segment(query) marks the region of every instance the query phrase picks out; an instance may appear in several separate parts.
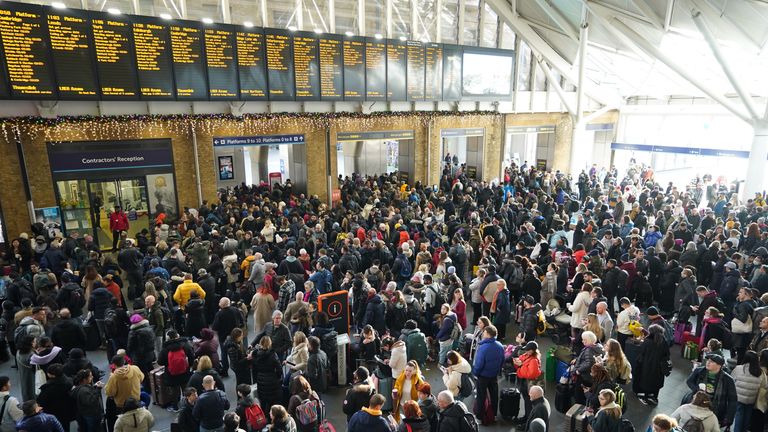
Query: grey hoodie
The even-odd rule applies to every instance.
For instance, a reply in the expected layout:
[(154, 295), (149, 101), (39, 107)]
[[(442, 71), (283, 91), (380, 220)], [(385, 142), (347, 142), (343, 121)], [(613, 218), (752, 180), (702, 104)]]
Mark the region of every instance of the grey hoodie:
[(682, 428), (692, 417), (703, 421), (704, 432), (719, 432), (720, 429), (718, 420), (714, 412), (707, 408), (700, 407), (692, 404), (685, 404), (676, 409), (671, 415), (678, 423)]

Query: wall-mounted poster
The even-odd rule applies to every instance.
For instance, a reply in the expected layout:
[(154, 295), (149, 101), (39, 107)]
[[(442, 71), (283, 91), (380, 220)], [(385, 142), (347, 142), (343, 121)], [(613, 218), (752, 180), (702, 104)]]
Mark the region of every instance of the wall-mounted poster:
[(218, 160), (219, 180), (234, 180), (234, 165), (233, 156), (219, 156)]
[(174, 218), (177, 216), (177, 208), (176, 195), (174, 189), (174, 179), (173, 174), (168, 173), (166, 174), (161, 174), (147, 175), (147, 190), (151, 216), (156, 217), (161, 213), (165, 213), (167, 217)]
[(47, 230), (50, 238), (62, 235), (61, 224), (61, 212), (59, 207), (48, 207), (44, 208), (35, 208), (35, 223), (41, 223), (43, 227)]

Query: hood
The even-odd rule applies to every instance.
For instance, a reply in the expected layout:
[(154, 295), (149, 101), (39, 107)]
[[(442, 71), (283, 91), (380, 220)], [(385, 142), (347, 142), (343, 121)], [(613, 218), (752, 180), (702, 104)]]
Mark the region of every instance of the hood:
[(714, 417), (715, 413), (711, 409), (697, 406), (692, 404), (685, 405), (688, 407), (688, 411), (691, 417), (699, 420), (703, 421), (710, 417)]
[(177, 350), (178, 348), (182, 347), (187, 344), (187, 339), (183, 337), (179, 337), (178, 339), (168, 340), (167, 341), (163, 343), (163, 347), (171, 351)]
[(296, 257), (289, 255), (290, 256), (286, 256), (285, 260), (290, 263), (292, 263), (296, 261), (297, 260)]
[(471, 371), (471, 366), (467, 360), (462, 358), (461, 357), (461, 361), (456, 365), (450, 366), (448, 369), (452, 371), (456, 371), (463, 374), (466, 373), (470, 373)]
[(214, 331), (209, 328), (203, 328), (201, 331), (201, 338), (203, 341), (207, 341), (212, 340), (214, 336)]
[(380, 304), (382, 303), (382, 299), (380, 295), (375, 295), (369, 299), (368, 302), (371, 303)]
[(135, 370), (138, 370), (138, 368), (134, 369), (131, 365), (125, 365), (115, 369), (112, 375), (117, 379), (124, 380), (133, 378), (136, 373)]
[(135, 330), (144, 327), (149, 327), (149, 323), (148, 320), (144, 319), (143, 319), (137, 323), (131, 325), (130, 328), (131, 330)]
[(465, 410), (462, 410), (460, 406), (459, 407), (459, 402), (455, 402), (444, 410), (440, 412), (441, 415), (447, 417), (459, 418), (463, 417)]
[(33, 354), (30, 359), (30, 363), (37, 365), (45, 365), (49, 363), (56, 358), (56, 356), (60, 353), (62, 349), (57, 346), (53, 346), (48, 354)]
[(19, 325), (22, 326), (34, 324), (40, 324), (31, 316), (26, 316), (28, 317), (24, 317), (20, 322)]

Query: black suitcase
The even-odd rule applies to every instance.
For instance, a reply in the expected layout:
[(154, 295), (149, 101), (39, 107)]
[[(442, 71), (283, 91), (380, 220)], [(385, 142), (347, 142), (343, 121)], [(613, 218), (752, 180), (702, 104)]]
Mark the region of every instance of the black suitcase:
[(638, 355), (639, 355), (642, 342), (634, 338), (628, 338), (625, 343), (624, 352), (627, 359), (633, 369), (636, 367), (636, 363)]
[(555, 402), (555, 406), (556, 410), (560, 412), (565, 414), (570, 408), (572, 404), (572, 388), (571, 384), (565, 384), (559, 383), (556, 385)]
[(519, 412), (520, 406), (521, 394), (519, 390), (515, 388), (505, 388), (500, 391), (499, 409), (501, 416), (505, 419), (513, 419), (517, 418)]

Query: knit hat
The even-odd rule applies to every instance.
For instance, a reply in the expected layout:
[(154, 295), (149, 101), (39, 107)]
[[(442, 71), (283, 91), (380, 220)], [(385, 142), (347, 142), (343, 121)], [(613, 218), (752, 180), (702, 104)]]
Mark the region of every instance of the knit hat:
[(200, 268), (197, 273), (199, 277), (203, 277), (208, 275), (206, 274), (208, 274), (206, 269)]
[(706, 359), (714, 362), (721, 366), (725, 365), (725, 360), (722, 355), (715, 354), (711, 354), (707, 356), (706, 355)]
[(649, 316), (655, 316), (659, 315), (659, 311), (658, 310), (655, 306), (652, 306), (647, 309), (646, 314)]
[(589, 252), (589, 256), (598, 256), (600, 252), (598, 249), (594, 249)]
[(535, 304), (535, 300), (533, 296), (529, 295), (527, 295), (524, 297), (524, 301), (532, 305)]
[(369, 373), (368, 369), (362, 366), (359, 366), (355, 372), (355, 374), (360, 381), (364, 381), (368, 379), (369, 375)]
[(135, 314), (130, 317), (130, 323), (132, 324), (136, 324), (142, 321), (143, 319), (143, 317), (142, 316), (138, 314)]
[(737, 269), (737, 265), (732, 261), (727, 261), (724, 266), (729, 269), (733, 270)]
[(453, 266), (449, 266), (447, 269), (447, 273), (450, 274), (448, 275), (455, 274), (456, 270), (457, 269)]

